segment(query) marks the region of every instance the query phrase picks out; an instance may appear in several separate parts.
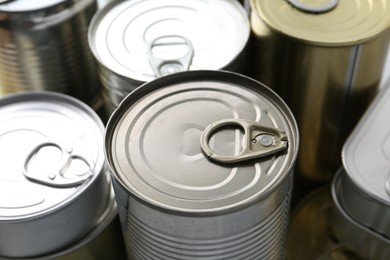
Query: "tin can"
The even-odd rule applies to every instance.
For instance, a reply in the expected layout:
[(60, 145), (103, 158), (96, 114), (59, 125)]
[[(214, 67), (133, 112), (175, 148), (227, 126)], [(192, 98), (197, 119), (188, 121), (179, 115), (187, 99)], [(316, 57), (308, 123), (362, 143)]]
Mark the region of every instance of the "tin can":
[(129, 94), (111, 116), (107, 125), (105, 139), (105, 154), (113, 175), (113, 183), (128, 256), (135, 259), (283, 259), (285, 251), (285, 240), (293, 178), (293, 168), (298, 149), (298, 132), (294, 118), (287, 106), (275, 93), (264, 85), (248, 77), (227, 71), (197, 71), (178, 72), (149, 82)]
[(379, 233), (355, 220), (353, 216), (348, 213), (343, 206), (345, 198), (344, 182), (347, 178), (347, 174), (341, 168), (332, 180), (332, 195), (335, 205), (333, 215), (332, 227), (337, 238), (344, 243), (347, 247), (355, 252), (364, 259), (373, 259), (384, 260), (390, 258), (390, 240), (388, 236)]
[(195, 0), (182, 1), (178, 0), (135, 0), (131, 1), (115, 1), (108, 4), (95, 14), (89, 29), (89, 45), (98, 63), (99, 77), (103, 87), (103, 94), (108, 114), (112, 112), (126, 95), (142, 84), (167, 74), (175, 73), (180, 71), (208, 69), (213, 70), (223, 69), (241, 72), (245, 70), (245, 57), (250, 34), (249, 18), (243, 7), (238, 1), (212, 0), (199, 1)]
[(311, 1), (283, 0), (269, 1), (265, 0), (251, 0), (251, 26), (254, 37), (252, 48), (252, 77), (274, 89), (286, 102), (294, 113), (303, 138), (300, 147), (300, 153), (297, 163), (297, 173), (313, 181), (330, 181), (335, 172), (341, 165), (341, 149), (346, 139), (374, 97), (380, 82), (390, 41), (389, 27), (390, 19), (388, 13), (390, 1), (342, 0)]
[(0, 154), (2, 161), (0, 168), (0, 256), (12, 258), (27, 258), (42, 256), (56, 252), (73, 244), (93, 229), (107, 206), (110, 187), (108, 181), (103, 151), (103, 138), (104, 126), (94, 111), (79, 100), (63, 94), (45, 91), (41, 92), (35, 91), (7, 95), (0, 100)]
[(389, 221), (390, 215), (390, 178), (388, 169), (390, 168), (390, 150), (389, 146), (390, 142), (390, 126), (388, 118), (388, 114), (390, 110), (390, 81), (388, 81), (378, 94), (347, 140), (342, 151), (343, 165), (346, 175), (345, 179), (340, 184), (343, 191), (342, 202), (343, 209), (354, 219), (359, 223), (384, 236), (390, 237), (390, 225)]
[[(114, 196), (114, 192), (110, 186), (111, 191), (108, 200), (107, 206), (97, 222), (95, 227), (85, 236), (74, 244), (67, 248), (53, 254), (35, 258), (23, 258), (23, 260), (71, 260), (79, 259), (85, 260), (106, 259), (121, 260), (126, 258), (126, 255), (121, 231), (119, 219), (117, 215), (117, 207)], [(11, 260), (13, 259), (0, 257), (3, 260)], [(108, 179), (111, 175), (107, 175)]]
[(0, 94), (4, 95), (22, 91), (43, 90), (59, 92), (75, 97), (92, 106), (101, 99), (100, 90), (98, 83), (95, 61), (88, 45), (87, 34), (89, 23), (97, 9), (97, 2), (93, 0), (19, 0), (15, 1), (8, 1), (0, 3)]
[(332, 230), (332, 212), (334, 207), (332, 198), (330, 185), (326, 185), (315, 189), (302, 199), (297, 206), (293, 209), (290, 220), (287, 236), (287, 260), (310, 260), (314, 259), (321, 260), (357, 260), (361, 258), (336, 239)]

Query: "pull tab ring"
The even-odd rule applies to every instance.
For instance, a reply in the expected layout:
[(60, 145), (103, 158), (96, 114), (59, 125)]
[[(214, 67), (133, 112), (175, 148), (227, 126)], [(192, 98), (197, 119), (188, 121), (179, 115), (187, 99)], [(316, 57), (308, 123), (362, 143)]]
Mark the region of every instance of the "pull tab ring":
[[(239, 162), (271, 155), (286, 149), (288, 144), (287, 136), (285, 132), (279, 129), (267, 126), (254, 121), (239, 119), (224, 119), (210, 124), (203, 132), (200, 140), (201, 148), (208, 159), (225, 164)], [(211, 137), (217, 130), (227, 126), (238, 126), (243, 129), (246, 139), (245, 147), (241, 153), (236, 156), (230, 156), (218, 155), (210, 148), (209, 143)]]
[(302, 11), (310, 13), (315, 13), (315, 14), (319, 13), (323, 13), (328, 12), (335, 8), (337, 5), (339, 1), (340, 0), (328, 0), (328, 3), (324, 4), (321, 6), (310, 6), (303, 3), (302, 4), (302, 0), (287, 0), (288, 2), (296, 8)]
[[(79, 185), (88, 179), (93, 175), (94, 163), (90, 158), (80, 155), (74, 152), (73, 148), (67, 148), (65, 149), (59, 145), (53, 142), (45, 142), (36, 146), (27, 156), (25, 161), (23, 165), (22, 171), (25, 177), (32, 181), (47, 185), (47, 186), (58, 187), (62, 188), (69, 187), (77, 186)], [(42, 174), (36, 176), (27, 170), (29, 163), (34, 156), (43, 148), (48, 146), (52, 146), (56, 147), (60, 150), (62, 154), (61, 159), (59, 163), (57, 168), (52, 172), (50, 172), (46, 175)], [(75, 159), (83, 161), (88, 167), (88, 171), (80, 174), (73, 178), (68, 178), (64, 177), (65, 172), (72, 162)]]
[[(162, 36), (155, 39), (148, 44), (147, 51), (150, 64), (156, 76), (159, 77), (166, 75), (188, 70), (190, 65), (191, 65), (192, 59), (194, 55), (194, 49), (192, 44), (190, 40), (182, 36), (176, 35), (165, 35), (167, 36)], [(176, 59), (163, 59), (156, 57), (153, 53), (152, 49), (157, 46), (173, 46), (176, 45), (186, 45), (188, 49), (185, 55)], [(179, 41), (161, 41), (164, 39), (168, 39), (173, 38), (179, 39)]]

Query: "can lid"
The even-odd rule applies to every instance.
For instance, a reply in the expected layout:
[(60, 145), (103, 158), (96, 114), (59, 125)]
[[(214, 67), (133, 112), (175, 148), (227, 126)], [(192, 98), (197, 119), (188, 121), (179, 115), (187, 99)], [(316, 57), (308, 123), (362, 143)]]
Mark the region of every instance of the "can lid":
[(324, 45), (351, 45), (371, 39), (389, 28), (390, 22), (389, 10), (390, 4), (390, 0), (377, 1), (355, 0), (314, 0), (308, 1), (286, 0), (252, 0), (253, 9), (260, 19), (274, 30), (278, 32), (293, 38), (313, 44)]
[[(298, 133), (295, 121), (290, 111), (283, 101), (271, 90), (258, 82), (238, 74), (222, 71), (187, 71), (165, 76), (145, 84), (128, 95), (112, 115), (107, 125), (105, 145), (107, 160), (116, 179), (133, 195), (148, 203), (164, 209), (190, 213), (209, 213), (235, 209), (257, 201), (273, 192), (290, 173), (295, 161), (298, 147)], [(210, 125), (226, 120), (254, 121), (285, 134), (289, 144), (284, 149), (276, 151), (257, 159), (222, 162), (210, 157), (208, 153), (202, 151), (201, 140)], [(240, 124), (226, 124), (209, 136), (209, 146), (214, 152), (230, 158), (239, 157), (239, 153), (247, 148), (248, 138)], [(261, 139), (261, 133), (254, 138), (250, 137), (250, 141), (258, 140), (259, 145), (266, 147), (277, 145)]]
[(376, 97), (344, 144), (342, 154), (343, 165), (352, 182), (364, 193), (380, 202), (390, 205), (390, 123), (389, 119), (390, 103), (390, 82), (387, 82), (380, 94)]
[[(5, 12), (26, 12), (44, 9), (47, 8), (57, 5), (64, 2), (71, 2), (68, 0), (13, 0), (9, 1), (5, 0), (7, 1), (0, 1), (0, 11)], [(70, 0), (73, 1), (75, 0)]]
[(19, 94), (14, 94), (3, 97), (0, 101), (0, 157), (2, 158), (0, 166), (0, 220), (14, 220), (23, 219), (50, 213), (74, 200), (93, 182), (103, 169), (104, 162), (103, 145), (103, 136), (104, 126), (94, 111), (78, 100), (62, 94), (47, 92), (27, 92)]
[(221, 69), (232, 63), (237, 56), (241, 53), (249, 40), (250, 30), (249, 19), (243, 7), (236, 1), (214, 0), (206, 0), (202, 1), (192, 0), (183, 1), (179, 0), (135, 0), (110, 3), (98, 12), (92, 20), (89, 30), (89, 44), (97, 60), (107, 68), (122, 76), (143, 82), (150, 81), (160, 76), (154, 68), (159, 64), (161, 65), (160, 71), (162, 75), (188, 70), (213, 69)]

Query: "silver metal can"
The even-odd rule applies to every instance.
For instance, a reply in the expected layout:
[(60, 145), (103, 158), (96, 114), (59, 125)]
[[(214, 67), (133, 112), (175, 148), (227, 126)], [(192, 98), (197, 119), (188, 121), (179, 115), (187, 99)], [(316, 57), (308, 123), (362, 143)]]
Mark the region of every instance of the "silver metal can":
[(2, 159), (0, 167), (0, 256), (14, 258), (24, 258), (41, 256), (56, 252), (73, 244), (93, 229), (107, 206), (109, 193), (109, 186), (104, 158), (103, 147), (104, 126), (99, 118), (93, 110), (79, 100), (63, 94), (45, 91), (41, 92), (36, 91), (8, 95), (0, 99), (0, 155)]
[(164, 75), (187, 70), (198, 70), (205, 69), (214, 70), (223, 69), (241, 72), (245, 70), (245, 56), (250, 34), (249, 19), (243, 7), (238, 1), (217, 0), (207, 0), (203, 1), (191, 0), (184, 1), (178, 0), (135, 0), (131, 1), (115, 1), (108, 4), (95, 14), (89, 29), (89, 45), (98, 63), (99, 77), (103, 87), (103, 94), (109, 115), (116, 108), (124, 97), (140, 85)]
[(143, 259), (283, 259), (293, 177), (294, 162), (298, 151), (298, 132), (294, 118), (287, 106), (273, 91), (260, 83), (242, 75), (225, 71), (206, 71), (201, 70), (175, 73), (146, 83), (128, 95), (111, 116), (107, 125), (105, 139), (105, 154), (113, 175), (113, 183), (127, 251), (129, 258)]
[(79, 99), (91, 106), (95, 106), (101, 98), (96, 69), (95, 61), (88, 45), (87, 34), (89, 23), (97, 9), (97, 0), (18, 0), (16, 1), (8, 1), (0, 3), (0, 95), (24, 91), (41, 90), (54, 91), (70, 95)]
[[(74, 244), (58, 252), (40, 257), (34, 258), (23, 258), (23, 260), (73, 260), (77, 259), (82, 260), (94, 260), (98, 259), (117, 260), (122, 260), (126, 258), (126, 256), (120, 224), (117, 212), (117, 207), (114, 196), (114, 193), (111, 187), (111, 182), (108, 183), (111, 190), (110, 196), (108, 196), (108, 201), (107, 206), (102, 214), (97, 221), (96, 224), (88, 234)], [(5, 260), (12, 260), (12, 258), (4, 258), (0, 256), (0, 259)], [(110, 178), (109, 173), (106, 177)]]
[(390, 82), (387, 82), (385, 86), (381, 90), (354, 130), (348, 138), (342, 150), (343, 167), (347, 176), (340, 186), (343, 190), (342, 205), (344, 210), (354, 219), (359, 223), (378, 233), (390, 238), (390, 225), (389, 221), (390, 215), (390, 178), (389, 174), (390, 164), (390, 126), (388, 118), (390, 107)]
[[(368, 259), (385, 260), (390, 258), (390, 241), (389, 237), (379, 233), (357, 221), (354, 217), (347, 212), (344, 207), (346, 194), (343, 182), (348, 178), (346, 173), (341, 168), (337, 173), (333, 179), (332, 184), (332, 195), (335, 206), (333, 212), (333, 218), (332, 223), (333, 231), (336, 237), (351, 250), (355, 252), (364, 259)], [(369, 208), (365, 211), (373, 210)]]
[(275, 90), (288, 104), (295, 116), (303, 139), (300, 148), (300, 153), (297, 163), (297, 175), (302, 175), (313, 182), (330, 181), (335, 172), (341, 165), (341, 149), (346, 139), (374, 97), (380, 83), (390, 41), (389, 27), (390, 23), (389, 9), (390, 1), (342, 0), (305, 1), (291, 0), (251, 0), (251, 26), (254, 37), (252, 48), (252, 63), (253, 71), (250, 75)]

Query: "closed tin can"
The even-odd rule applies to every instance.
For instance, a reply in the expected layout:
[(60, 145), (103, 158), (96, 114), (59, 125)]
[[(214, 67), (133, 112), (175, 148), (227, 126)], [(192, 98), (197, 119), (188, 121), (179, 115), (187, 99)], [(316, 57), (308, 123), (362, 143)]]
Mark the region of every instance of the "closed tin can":
[(346, 139), (372, 100), (379, 86), (389, 45), (390, 36), (389, 31), (390, 18), (388, 14), (390, 1), (342, 0), (309, 1), (285, 0), (251, 0), (251, 26), (254, 37), (252, 61), (252, 77), (273, 88), (286, 102), (294, 113), (302, 136), (306, 136), (301, 143), (297, 167), (298, 173), (313, 181), (329, 181), (341, 164), (341, 149)]
[(8, 94), (22, 91), (41, 90), (54, 91), (70, 95), (79, 99), (91, 106), (95, 106), (101, 98), (97, 77), (95, 61), (88, 45), (87, 36), (88, 25), (97, 9), (97, 2), (93, 0), (18, 0), (16, 1), (7, 1), (0, 3), (0, 94)]
[[(390, 258), (390, 241), (389, 237), (376, 231), (369, 227), (357, 221), (354, 216), (347, 212), (344, 201), (346, 196), (343, 182), (348, 178), (346, 173), (341, 168), (332, 180), (332, 195), (335, 206), (333, 212), (332, 226), (336, 237), (341, 241), (351, 250), (355, 252), (364, 259), (372, 259), (385, 260)], [(367, 208), (366, 211), (372, 210), (372, 208)]]
[(61, 93), (41, 92), (36, 91), (10, 95), (3, 97), (0, 101), (0, 154), (2, 161), (0, 168), (0, 256), (12, 258), (28, 258), (41, 256), (57, 252), (75, 243), (93, 229), (107, 206), (110, 188), (104, 160), (103, 147), (103, 136), (104, 126), (94, 111), (82, 102)]
[(330, 185), (326, 185), (315, 189), (303, 198), (293, 210), (291, 216), (288, 230), (287, 241), (287, 260), (294, 260), (357, 260), (362, 259), (342, 243), (336, 239), (332, 230), (332, 214), (334, 206), (332, 198)]
[(293, 176), (294, 161), (298, 150), (298, 131), (292, 114), (283, 101), (272, 91), (260, 83), (242, 75), (225, 71), (206, 71), (200, 70), (176, 73), (148, 82), (129, 94), (111, 116), (107, 125), (105, 139), (106, 158), (112, 170), (114, 187), (128, 255), (132, 259), (283, 259)]
[(184, 1), (176, 0), (134, 0), (132, 1), (115, 1), (108, 4), (95, 15), (89, 29), (89, 45), (99, 65), (99, 77), (103, 87), (103, 94), (108, 114), (112, 112), (126, 95), (142, 84), (167, 74), (175, 73), (180, 71), (208, 69), (213, 70), (224, 69), (242, 72), (244, 69), (246, 48), (250, 34), (249, 19), (243, 7), (238, 1), (217, 0), (207, 0), (203, 1), (191, 0)]
[[(108, 201), (107, 206), (97, 222), (95, 227), (85, 236), (74, 244), (58, 252), (40, 257), (34, 258), (22, 258), (25, 260), (73, 260), (77, 259), (82, 260), (108, 259), (122, 260), (126, 258), (126, 255), (119, 220), (117, 214), (117, 207), (114, 196), (113, 190), (112, 189), (109, 197), (108, 195)], [(12, 260), (8, 258), (0, 258), (1, 259)]]
[(354, 219), (359, 223), (384, 236), (390, 237), (390, 225), (389, 221), (390, 215), (390, 178), (389, 174), (390, 162), (390, 127), (388, 116), (390, 109), (390, 82), (387, 82), (383, 89), (378, 94), (354, 130), (348, 138), (342, 150), (343, 166), (346, 176), (340, 185), (343, 191), (342, 202), (343, 209)]

